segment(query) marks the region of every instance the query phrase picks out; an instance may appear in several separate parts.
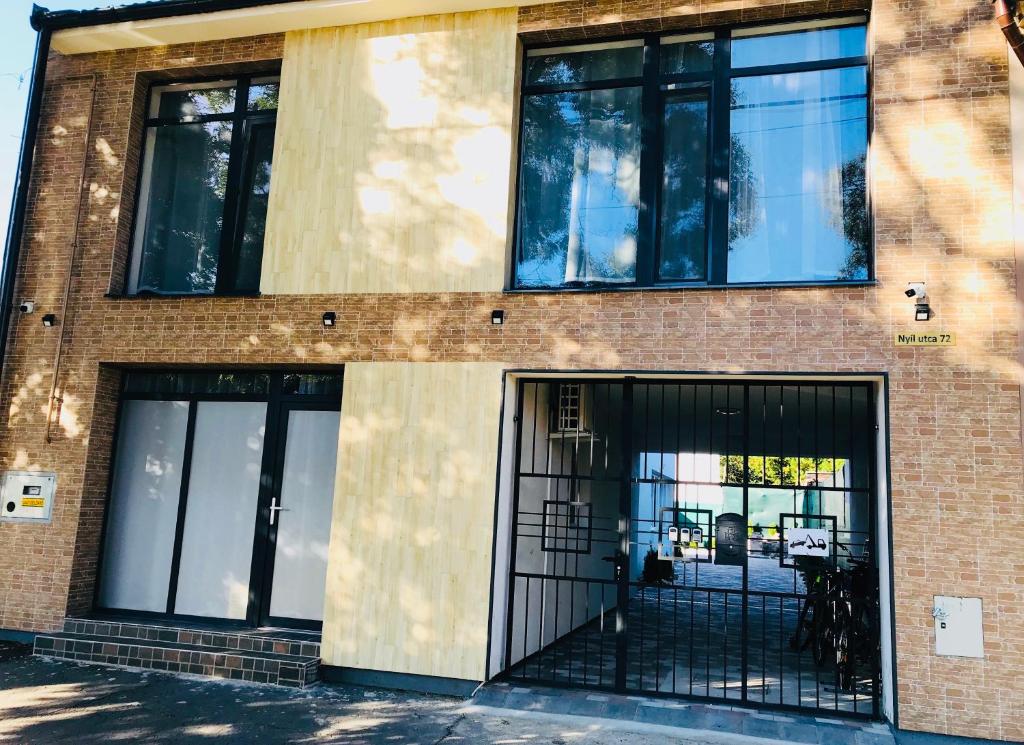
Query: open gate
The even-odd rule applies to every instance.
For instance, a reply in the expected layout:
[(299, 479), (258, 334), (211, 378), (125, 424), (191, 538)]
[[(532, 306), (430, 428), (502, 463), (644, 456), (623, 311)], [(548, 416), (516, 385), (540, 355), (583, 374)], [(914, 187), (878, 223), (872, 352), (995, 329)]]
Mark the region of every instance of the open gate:
[(509, 679), (875, 717), (879, 717), (879, 619), (876, 527), (874, 398), (869, 382), (738, 382), (542, 379), (519, 382), (505, 670)]

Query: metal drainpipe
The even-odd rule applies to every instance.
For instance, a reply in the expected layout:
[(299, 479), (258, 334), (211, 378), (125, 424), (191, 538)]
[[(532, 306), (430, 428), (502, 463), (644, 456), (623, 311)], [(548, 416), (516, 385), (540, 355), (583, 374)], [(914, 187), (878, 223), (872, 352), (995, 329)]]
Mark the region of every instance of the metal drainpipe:
[(46, 27), (38, 28), (37, 41), (21, 148), (6, 240), (2, 271), (0, 275), (0, 365), (0, 377), (6, 368), (7, 345), (9, 340), (14, 293), (18, 263), (24, 236), (25, 219), (40, 116), (51, 36), (51, 31)]
[(1024, 64), (1024, 35), (1015, 18), (1016, 0), (994, 0), (993, 4), (997, 22), (1009, 45), (1019, 60)]
[[(1005, 37), (1008, 44), (1020, 62), (1024, 65), (1024, 35), (1015, 18), (1016, 0), (994, 0), (993, 4), (997, 23)], [(1018, 362), (1024, 367), (1024, 316), (1021, 311), (1024, 306), (1024, 292), (1021, 281), (1024, 277), (1024, 269), (1021, 264), (1022, 257), (1020, 241), (1015, 241), (1014, 249), (1017, 281), (1016, 286), (1017, 313), (1020, 327), (1018, 331), (1018, 338), (1020, 350), (1018, 354)], [(1022, 411), (1024, 411), (1024, 383), (1020, 383), (1019, 390)], [(1024, 426), (1019, 434), (1024, 444)], [(1020, 209), (1014, 198), (1014, 210)], [(1013, 103), (1011, 83), (1011, 109)]]
[[(59, 328), (58, 337), (53, 366), (46, 421), (45, 440), (47, 444), (52, 443), (52, 428), (55, 420), (59, 423), (63, 400), (63, 388), (58, 392), (58, 383), (66, 334), (70, 323), (68, 311), (71, 289), (80, 253), (80, 229), (82, 221), (82, 208), (85, 201), (87, 172), (89, 161), (90, 144), (92, 139), (95, 103), (97, 95), (97, 75), (94, 73), (83, 77), (90, 81), (90, 100), (85, 130), (81, 168), (79, 176), (79, 188), (75, 213), (75, 221), (71, 243), (71, 251), (63, 293), (61, 307), (57, 322)], [(66, 83), (77, 78), (67, 78), (60, 81)]]

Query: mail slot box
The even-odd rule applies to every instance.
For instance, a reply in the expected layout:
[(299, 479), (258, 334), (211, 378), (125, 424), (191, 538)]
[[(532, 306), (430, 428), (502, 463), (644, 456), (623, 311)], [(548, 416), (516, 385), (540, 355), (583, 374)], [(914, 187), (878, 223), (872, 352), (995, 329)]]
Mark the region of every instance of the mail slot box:
[(43, 472), (11, 471), (5, 473), (0, 488), (0, 521), (15, 522), (49, 523), (51, 519), (56, 480), (56, 474)]

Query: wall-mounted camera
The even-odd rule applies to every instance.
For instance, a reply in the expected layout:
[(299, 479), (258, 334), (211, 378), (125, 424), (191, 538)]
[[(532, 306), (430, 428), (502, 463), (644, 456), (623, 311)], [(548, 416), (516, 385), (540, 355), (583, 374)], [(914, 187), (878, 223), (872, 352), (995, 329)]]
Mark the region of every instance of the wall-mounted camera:
[(909, 298), (914, 298), (917, 302), (921, 302), (925, 300), (927, 296), (926, 290), (926, 286), (924, 282), (909, 282), (904, 294)]
[(915, 321), (928, 321), (931, 317), (931, 309), (927, 297), (926, 287), (924, 282), (909, 282), (904, 294), (909, 298), (913, 299), (915, 303)]
[(25, 300), (20, 303), (19, 308), (20, 313), (29, 314), (33, 312), (35, 308), (35, 302), (31, 300)]

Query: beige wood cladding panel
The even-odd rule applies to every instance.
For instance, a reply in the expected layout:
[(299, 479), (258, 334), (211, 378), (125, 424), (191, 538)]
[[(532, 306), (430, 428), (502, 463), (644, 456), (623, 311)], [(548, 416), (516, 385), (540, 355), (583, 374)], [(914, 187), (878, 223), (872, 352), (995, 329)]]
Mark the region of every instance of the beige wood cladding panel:
[(516, 70), (516, 10), (500, 9), (288, 33), (286, 37), (272, 187), (261, 282), (262, 293), (314, 293), (486, 291), (501, 289), (510, 216), (509, 197)]
[(496, 469), (503, 365), (495, 363), (353, 363), (346, 368), (323, 634), (323, 656), (325, 664), (482, 681), (485, 671)]

